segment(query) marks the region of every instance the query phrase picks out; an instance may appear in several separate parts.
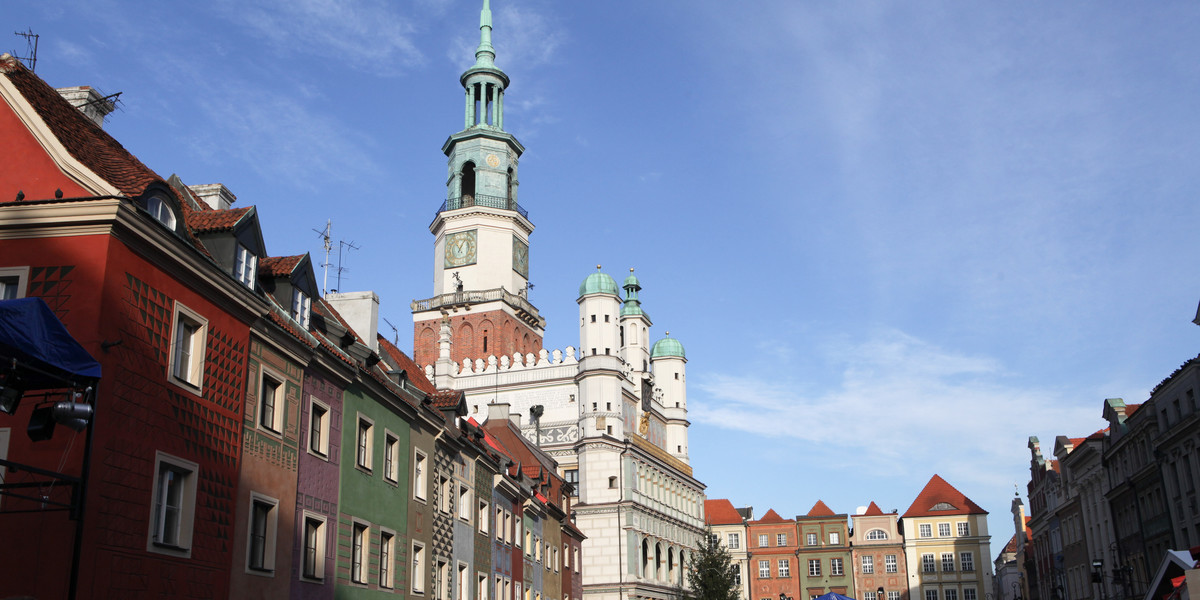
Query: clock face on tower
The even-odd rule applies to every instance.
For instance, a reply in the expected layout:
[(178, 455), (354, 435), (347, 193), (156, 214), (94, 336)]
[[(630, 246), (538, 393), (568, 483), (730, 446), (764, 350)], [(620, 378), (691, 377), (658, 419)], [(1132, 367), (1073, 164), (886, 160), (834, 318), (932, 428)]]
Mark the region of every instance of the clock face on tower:
[(446, 240), (444, 262), (444, 268), (452, 268), (475, 264), (477, 254), (477, 243), (476, 230), (471, 230), (453, 233), (447, 236)]
[(528, 280), (528, 244), (516, 236), (513, 236), (513, 269)]

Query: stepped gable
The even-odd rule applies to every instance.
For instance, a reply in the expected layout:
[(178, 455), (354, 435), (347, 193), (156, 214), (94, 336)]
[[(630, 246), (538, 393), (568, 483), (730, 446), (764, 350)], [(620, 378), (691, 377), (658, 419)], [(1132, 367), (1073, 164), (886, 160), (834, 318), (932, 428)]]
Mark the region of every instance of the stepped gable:
[(705, 500), (704, 504), (706, 523), (709, 525), (722, 525), (741, 524), (745, 521), (728, 499), (716, 499), (714, 500)]
[(836, 515), (822, 500), (818, 500), (805, 516), (810, 517), (831, 517)]
[(251, 211), (251, 206), (242, 208), (219, 210), (214, 209), (205, 211), (192, 211), (187, 213), (185, 219), (188, 226), (194, 233), (212, 233), (232, 231), (245, 215)]
[(939, 476), (935, 474), (919, 494), (907, 511), (903, 514), (904, 518), (949, 515), (984, 514), (988, 513)]
[(789, 520), (783, 519), (777, 512), (770, 508), (767, 513), (760, 519), (756, 521), (750, 521), (754, 524), (771, 524), (792, 522)]
[(873, 500), (869, 505), (863, 516), (882, 516), (885, 514)]
[(381, 353), (384, 355), (386, 361), (396, 370), (401, 370), (406, 374), (408, 381), (424, 393), (432, 395), (438, 391), (426, 376), (423, 369), (417, 366), (415, 362), (397, 347), (381, 335), (377, 335), (377, 339)]
[(153, 183), (166, 184), (164, 180), (130, 153), (110, 135), (62, 97), (57, 91), (30, 71), (16, 58), (7, 56), (0, 59), (0, 73), (7, 77), (38, 114), (62, 145), (74, 158), (129, 197), (138, 197)]

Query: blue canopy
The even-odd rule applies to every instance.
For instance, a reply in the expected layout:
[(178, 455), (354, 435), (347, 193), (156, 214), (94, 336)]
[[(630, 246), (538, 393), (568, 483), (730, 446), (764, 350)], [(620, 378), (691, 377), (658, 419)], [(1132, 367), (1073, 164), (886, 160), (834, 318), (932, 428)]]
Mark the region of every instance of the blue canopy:
[(856, 600), (850, 597), (834, 592), (830, 592), (823, 595), (817, 597), (815, 600)]
[(47, 389), (89, 385), (101, 377), (101, 366), (70, 334), (61, 322), (41, 298), (32, 297), (12, 300), (0, 300), (0, 371), (6, 371), (14, 358), (18, 362), (22, 385), (26, 390)]

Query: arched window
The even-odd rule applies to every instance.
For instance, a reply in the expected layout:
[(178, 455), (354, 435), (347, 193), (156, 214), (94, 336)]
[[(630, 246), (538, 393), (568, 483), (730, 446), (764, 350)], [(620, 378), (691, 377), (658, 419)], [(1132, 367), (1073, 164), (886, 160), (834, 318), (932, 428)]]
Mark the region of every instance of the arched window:
[(460, 171), (461, 176), (460, 189), (461, 207), (473, 206), (476, 190), (476, 183), (475, 174), (476, 166), (472, 161), (467, 161), (463, 165)]
[(176, 218), (172, 209), (162, 197), (156, 195), (149, 197), (146, 201), (147, 209), (151, 216), (168, 228), (174, 231), (176, 224)]
[(867, 532), (867, 540), (884, 540), (888, 539), (888, 535), (886, 531), (879, 529), (873, 529)]

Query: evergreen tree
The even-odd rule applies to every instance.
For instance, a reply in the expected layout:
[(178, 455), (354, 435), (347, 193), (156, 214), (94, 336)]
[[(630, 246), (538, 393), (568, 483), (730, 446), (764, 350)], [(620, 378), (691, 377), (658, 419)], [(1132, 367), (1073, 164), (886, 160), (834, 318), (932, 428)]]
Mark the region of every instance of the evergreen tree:
[(688, 566), (688, 582), (690, 588), (687, 592), (687, 600), (738, 600), (739, 596), (736, 580), (737, 566), (733, 564), (729, 552), (720, 542), (718, 536), (707, 530), (697, 551), (691, 555)]

